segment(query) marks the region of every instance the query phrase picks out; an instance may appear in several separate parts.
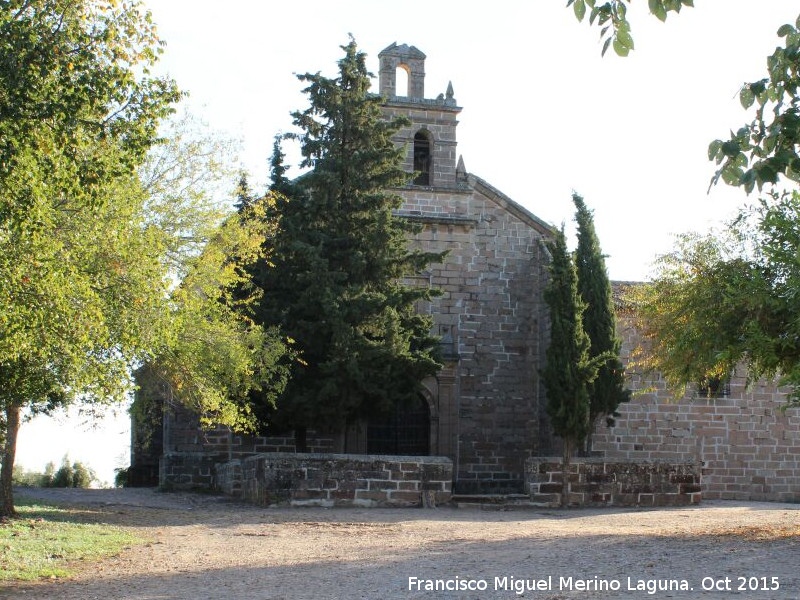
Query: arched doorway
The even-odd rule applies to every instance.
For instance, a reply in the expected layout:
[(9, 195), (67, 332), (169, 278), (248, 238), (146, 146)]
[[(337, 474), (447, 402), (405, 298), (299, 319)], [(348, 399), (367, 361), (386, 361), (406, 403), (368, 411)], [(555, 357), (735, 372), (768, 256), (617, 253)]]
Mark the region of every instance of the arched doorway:
[(367, 454), (379, 454), (421, 456), (430, 455), (430, 440), (431, 424), (430, 411), (427, 400), (420, 395), (416, 402), (406, 405), (398, 404), (391, 414), (381, 419), (370, 419), (367, 430)]

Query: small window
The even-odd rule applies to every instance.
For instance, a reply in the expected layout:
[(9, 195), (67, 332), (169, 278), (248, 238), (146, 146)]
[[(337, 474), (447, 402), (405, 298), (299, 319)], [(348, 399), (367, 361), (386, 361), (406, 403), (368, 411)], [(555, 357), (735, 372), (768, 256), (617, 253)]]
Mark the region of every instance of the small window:
[(432, 169), (431, 148), (430, 138), (423, 132), (419, 130), (414, 137), (414, 155), (413, 168), (417, 175), (414, 180), (414, 185), (431, 186), (431, 173)]

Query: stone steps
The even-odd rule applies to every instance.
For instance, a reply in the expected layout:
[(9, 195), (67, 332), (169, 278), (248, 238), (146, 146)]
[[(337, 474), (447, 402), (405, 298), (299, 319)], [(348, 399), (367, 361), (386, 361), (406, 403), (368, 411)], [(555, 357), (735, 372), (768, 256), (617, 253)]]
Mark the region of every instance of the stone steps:
[(451, 499), (450, 504), (458, 508), (468, 508), (486, 510), (511, 510), (537, 508), (547, 507), (549, 505), (542, 503), (532, 502), (530, 496), (526, 494), (454, 494)]

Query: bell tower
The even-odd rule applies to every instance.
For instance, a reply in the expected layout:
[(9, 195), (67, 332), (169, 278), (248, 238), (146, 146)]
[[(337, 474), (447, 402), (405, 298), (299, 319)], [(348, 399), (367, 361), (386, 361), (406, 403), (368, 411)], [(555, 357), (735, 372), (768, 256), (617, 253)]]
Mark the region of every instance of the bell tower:
[[(403, 167), (408, 171), (417, 173), (411, 185), (424, 188), (458, 188), (466, 185), (466, 174), (456, 161), (456, 138), (457, 116), (461, 110), (455, 101), (452, 83), (448, 85), (446, 92), (433, 99), (425, 98), (425, 54), (414, 46), (394, 43), (379, 53), (379, 92), (385, 98), (384, 111), (387, 117), (406, 116), (412, 123), (397, 133), (395, 140), (409, 148)], [(398, 89), (398, 72), (401, 68), (407, 75), (408, 89)]]
[[(427, 56), (415, 47), (404, 44), (400, 46), (394, 43), (379, 53), (380, 66), (379, 73), (379, 92), (388, 98), (401, 97), (424, 99), (424, 62)], [(408, 74), (408, 90), (397, 90), (397, 68), (403, 69)]]

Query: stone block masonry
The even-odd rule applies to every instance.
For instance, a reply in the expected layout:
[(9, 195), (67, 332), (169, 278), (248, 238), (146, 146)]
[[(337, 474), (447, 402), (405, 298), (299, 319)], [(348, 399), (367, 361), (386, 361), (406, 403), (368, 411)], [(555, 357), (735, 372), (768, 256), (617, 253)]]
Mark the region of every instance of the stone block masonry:
[(266, 453), (217, 465), (215, 472), (215, 489), (261, 506), (283, 505), (298, 506), (325, 506), (400, 507), (429, 506), (448, 502), (451, 498), (453, 471), (452, 461), (443, 457), (395, 456), (336, 454), (302, 454)]
[[(266, 452), (295, 453), (295, 448), (293, 436), (273, 436), (269, 437), (235, 434), (225, 427), (219, 426), (209, 430), (203, 430), (196, 415), (181, 405), (175, 405), (163, 412), (164, 451), (159, 460), (158, 473), (158, 484), (162, 489), (207, 491), (212, 488), (216, 465)], [(310, 430), (307, 441), (313, 452), (329, 452), (334, 440)]]
[[(699, 466), (691, 462), (680, 463), (661, 461), (636, 461), (614, 462), (599, 458), (572, 458), (569, 476), (569, 505), (581, 507), (634, 506), (680, 506), (698, 504), (702, 498)], [(531, 502), (551, 507), (560, 507), (563, 481), (561, 459), (553, 457), (534, 457), (526, 461), (526, 491), (530, 496)]]
[[(798, 502), (800, 498), (800, 408), (785, 408), (787, 390), (763, 380), (748, 386), (744, 369), (737, 369), (722, 397), (708, 398), (698, 397), (696, 389), (677, 400), (658, 373), (638, 372), (635, 367), (627, 371), (628, 385), (636, 391), (631, 402), (621, 405), (614, 427), (599, 426), (593, 435), (593, 451), (600, 452), (610, 461), (650, 460), (691, 461), (702, 466), (703, 498), (711, 499)], [(639, 345), (638, 332), (628, 320), (622, 318), (619, 328), (623, 338), (623, 360), (627, 361), (632, 350)]]
[(547, 312), (542, 293), (545, 285), (547, 256), (544, 244), (550, 232), (531, 215), (476, 176), (470, 175), (464, 189), (402, 189), (404, 204), (399, 214), (423, 225), (411, 245), (432, 252), (448, 251), (445, 262), (429, 266), (427, 283), (442, 292), (431, 304), (418, 307), (432, 317), (437, 331), (447, 331), (455, 359), (451, 365), (451, 389), (446, 391), (441, 377), (437, 379), (439, 425), (437, 453), (454, 460), (456, 493), (463, 494), (522, 493), (524, 460), (545, 451), (539, 447), (539, 421), (543, 404), (538, 374), (543, 367)]
[(214, 455), (203, 452), (178, 452), (164, 454), (160, 459), (159, 472), (159, 485), (162, 490), (210, 490), (212, 485), (214, 469), (217, 459)]
[(212, 486), (213, 490), (224, 494), (238, 498), (242, 497), (242, 459), (235, 459), (230, 461), (222, 463), (217, 463), (214, 468), (214, 474)]

